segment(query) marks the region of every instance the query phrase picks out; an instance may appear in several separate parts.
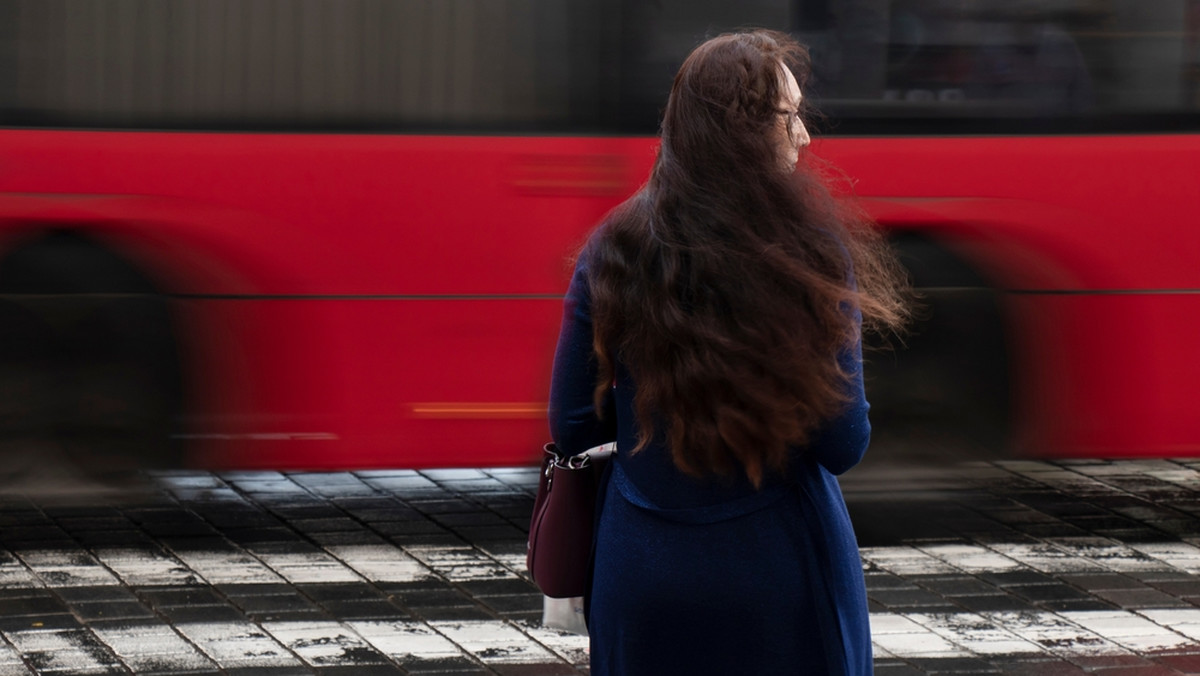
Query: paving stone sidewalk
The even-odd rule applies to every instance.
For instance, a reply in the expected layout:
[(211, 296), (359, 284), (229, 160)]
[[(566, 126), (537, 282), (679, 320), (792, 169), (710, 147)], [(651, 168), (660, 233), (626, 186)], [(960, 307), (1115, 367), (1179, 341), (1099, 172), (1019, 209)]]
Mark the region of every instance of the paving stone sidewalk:
[[(541, 628), (541, 598), (524, 573), (524, 541), (536, 471), (522, 468), (333, 473), (173, 472), (154, 474), (144, 485), (69, 503), (7, 494), (0, 499), (0, 674), (507, 674), (528, 676), (587, 673), (586, 638)], [(927, 473), (885, 467), (850, 473), (842, 483), (860, 539), (868, 585), (877, 674), (1086, 674), (1154, 676), (1200, 672), (1200, 461), (977, 462)]]

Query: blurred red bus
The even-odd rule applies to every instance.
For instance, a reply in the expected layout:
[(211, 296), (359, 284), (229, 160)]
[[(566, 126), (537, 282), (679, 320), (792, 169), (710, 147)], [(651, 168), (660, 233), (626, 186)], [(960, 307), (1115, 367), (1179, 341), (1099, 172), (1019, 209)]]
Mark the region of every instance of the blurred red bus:
[(869, 391), (877, 433), (890, 443), (1060, 456), (1200, 455), (1200, 264), (1200, 2), (864, 0), (650, 3), (577, 0), (267, 2), (0, 0), (0, 430), (7, 453), (50, 448), (103, 465), (121, 458), (227, 467), (322, 468), (519, 464), (532, 461), (547, 433), (544, 418), (551, 356), (572, 252), (601, 216), (644, 182), (654, 157), (657, 117), (677, 63), (703, 37), (745, 24), (785, 29), (813, 47), (814, 73), (808, 96), (827, 115), (811, 151), (842, 168), (860, 199), (893, 239), (925, 300), (921, 320), (904, 346), (871, 354)]

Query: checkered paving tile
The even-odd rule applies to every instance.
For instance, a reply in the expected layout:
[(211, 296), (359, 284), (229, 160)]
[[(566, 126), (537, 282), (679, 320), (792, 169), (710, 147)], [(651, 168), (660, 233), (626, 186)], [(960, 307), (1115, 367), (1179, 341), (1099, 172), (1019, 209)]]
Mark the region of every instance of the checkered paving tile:
[[(524, 571), (524, 536), (536, 477), (533, 469), (519, 468), (319, 473), (237, 472), (165, 472), (152, 475), (134, 490), (65, 502), (7, 491), (0, 499), (0, 674), (483, 674), (542, 675), (587, 673), (587, 638), (541, 627), (542, 599)], [(843, 483), (862, 548), (878, 674), (1200, 674), (1200, 460), (969, 463), (921, 476), (884, 471), (850, 473)]]

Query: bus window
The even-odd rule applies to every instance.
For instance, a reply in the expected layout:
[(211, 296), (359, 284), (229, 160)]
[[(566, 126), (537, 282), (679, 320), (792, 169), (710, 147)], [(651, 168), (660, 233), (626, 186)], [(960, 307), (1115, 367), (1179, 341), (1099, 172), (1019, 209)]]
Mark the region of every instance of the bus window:
[(813, 59), (810, 99), (830, 118), (826, 133), (919, 133), (1150, 130), (1193, 126), (1200, 100), (1200, 0), (696, 0), (689, 2), (621, 0), (494, 0), (287, 2), (212, 2), (205, 0), (131, 0), (117, 4), (68, 0), (0, 0), (0, 123), (8, 126), (338, 130), (440, 133), (586, 133), (653, 134), (675, 69), (692, 47), (711, 35), (749, 25), (789, 31), (810, 47)]
[(1117, 130), (1145, 131), (1195, 127), (1200, 101), (1200, 1), (1168, 0), (1150, 3), (1127, 0), (798, 0), (754, 3), (730, 13), (731, 2), (672, 3), (638, 3), (626, 13), (622, 43), (631, 76), (622, 81), (623, 100), (633, 102), (644, 119), (669, 89), (672, 67), (703, 37), (745, 25), (760, 25), (789, 31), (811, 49), (813, 76), (808, 85), (813, 103), (829, 118), (826, 133), (915, 133), (1081, 131)]
[(76, 0), (0, 0), (0, 126), (87, 127), (328, 131), (475, 132), (553, 130), (595, 122), (601, 46), (595, 37), (608, 19), (600, 0), (388, 1), (367, 0), (251, 2), (196, 0), (131, 0), (124, 2), (80, 2)]

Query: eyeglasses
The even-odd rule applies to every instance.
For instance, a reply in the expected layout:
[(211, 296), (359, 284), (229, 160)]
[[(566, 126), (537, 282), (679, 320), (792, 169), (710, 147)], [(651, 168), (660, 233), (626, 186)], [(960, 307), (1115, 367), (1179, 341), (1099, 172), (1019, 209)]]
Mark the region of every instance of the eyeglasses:
[(787, 122), (786, 132), (790, 140), (795, 141), (799, 140), (801, 146), (805, 146), (809, 145), (810, 139), (800, 110), (778, 109), (775, 112), (780, 115), (787, 116)]
[(802, 121), (801, 115), (799, 110), (776, 109), (777, 114), (788, 116), (788, 124), (793, 125)]

